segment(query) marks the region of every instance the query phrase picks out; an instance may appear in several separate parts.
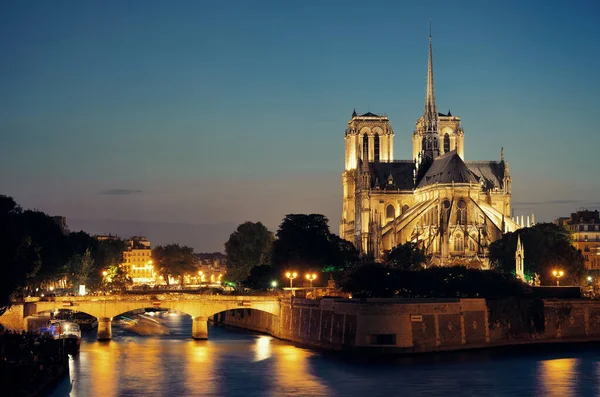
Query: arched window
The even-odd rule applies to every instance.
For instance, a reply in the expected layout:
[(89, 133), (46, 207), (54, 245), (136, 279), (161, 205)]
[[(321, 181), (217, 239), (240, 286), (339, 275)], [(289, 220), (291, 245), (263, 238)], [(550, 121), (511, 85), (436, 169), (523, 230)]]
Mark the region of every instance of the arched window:
[(369, 147), (368, 138), (367, 134), (364, 134), (363, 137), (363, 161), (369, 162), (368, 161), (369, 156), (368, 158)]
[(454, 251), (464, 251), (464, 240), (462, 235), (460, 234), (456, 234), (454, 237)]
[(450, 151), (450, 138), (448, 133), (447, 132), (444, 136), (444, 153), (446, 153)]
[(402, 214), (404, 214), (408, 211), (409, 207), (407, 204), (404, 204), (402, 207)]
[(395, 209), (393, 205), (389, 204), (386, 208), (386, 220), (391, 220), (395, 218)]
[(466, 209), (466, 202), (462, 199), (461, 198), (458, 202), (457, 207), (457, 219), (456, 223), (460, 225), (465, 225), (466, 223), (467, 216)]
[(376, 133), (374, 136), (374, 160), (375, 162), (379, 162), (380, 158), (380, 148), (379, 135)]
[(476, 250), (475, 247), (475, 243), (476, 239), (475, 236), (471, 235), (469, 238), (469, 242), (468, 247), (469, 245), (469, 251), (473, 251), (472, 252)]

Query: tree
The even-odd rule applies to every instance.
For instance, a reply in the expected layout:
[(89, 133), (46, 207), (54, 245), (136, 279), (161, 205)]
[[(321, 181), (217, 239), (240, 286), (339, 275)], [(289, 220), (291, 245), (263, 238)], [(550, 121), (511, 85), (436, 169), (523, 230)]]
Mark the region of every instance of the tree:
[(351, 267), (358, 261), (358, 253), (352, 244), (329, 232), (328, 220), (324, 215), (316, 214), (288, 214), (283, 220), (277, 232), (277, 239), (273, 246), (272, 263), (279, 275), (287, 270), (304, 271), (313, 271), (317, 270), (331, 272)]
[(155, 267), (169, 285), (169, 277), (180, 278), (180, 282), (183, 287), (184, 284), (184, 276), (193, 273), (197, 270), (197, 266), (192, 247), (186, 246), (181, 246), (178, 244), (168, 244), (163, 246), (156, 246), (152, 251), (152, 256)]
[(246, 222), (239, 225), (235, 231), (230, 236), (228, 240), (225, 244), (225, 248), (227, 269), (227, 278), (229, 281), (240, 282), (245, 280), (250, 274), (252, 267), (263, 265), (270, 263), (270, 257), (274, 239), (274, 235), (260, 222)]
[(106, 289), (111, 290), (122, 291), (124, 290), (133, 283), (132, 279), (128, 276), (126, 272), (120, 264), (112, 264), (106, 267), (106, 275), (103, 279)]
[(417, 243), (411, 242), (406, 242), (406, 243), (398, 245), (390, 251), (386, 258), (386, 264), (392, 267), (404, 270), (419, 270), (423, 268), (423, 264), (427, 262), (427, 256), (424, 249), (419, 248)]
[(584, 258), (580, 251), (576, 250), (572, 244), (571, 232), (565, 228), (549, 223), (540, 223), (532, 227), (520, 229), (513, 233), (508, 233), (490, 245), (490, 262), (493, 270), (511, 275), (515, 273), (515, 254), (518, 236), (520, 236), (525, 252), (525, 276), (529, 279), (533, 278), (534, 274), (539, 274), (541, 285), (554, 285), (556, 281), (552, 274), (553, 270), (558, 269), (563, 270), (565, 275), (561, 279), (561, 284), (568, 285), (579, 285), (585, 278)]
[(274, 273), (274, 268), (270, 265), (260, 265), (252, 268), (248, 277), (244, 283), (246, 287), (257, 290), (267, 290), (272, 288), (272, 282), (280, 277)]

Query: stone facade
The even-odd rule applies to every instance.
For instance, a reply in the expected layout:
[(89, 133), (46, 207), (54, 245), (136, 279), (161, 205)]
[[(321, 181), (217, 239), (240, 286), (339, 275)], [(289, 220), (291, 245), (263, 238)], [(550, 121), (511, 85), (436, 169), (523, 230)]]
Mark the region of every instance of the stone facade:
[(593, 211), (587, 210), (582, 210), (571, 214), (569, 218), (558, 218), (554, 223), (564, 227), (571, 231), (573, 236), (573, 244), (575, 248), (580, 250), (584, 257), (584, 263), (587, 270), (600, 270), (600, 214), (598, 210)]
[(460, 117), (437, 112), (433, 87), (432, 51), (430, 41), (427, 91), (424, 115), (418, 119), (412, 136), (413, 158), (409, 160), (394, 160), (394, 133), (387, 116), (370, 113), (359, 115), (354, 111), (345, 132), (345, 169), (342, 175), (343, 198), (339, 236), (355, 244), (361, 253), (379, 259), (394, 247), (409, 241), (416, 242), (430, 254), (434, 265), (460, 264), (480, 268), (487, 268), (487, 250), (490, 243), (501, 237), (504, 232), (513, 231), (520, 227), (511, 217), (511, 175), (502, 149), (499, 161), (465, 161), (464, 134)]

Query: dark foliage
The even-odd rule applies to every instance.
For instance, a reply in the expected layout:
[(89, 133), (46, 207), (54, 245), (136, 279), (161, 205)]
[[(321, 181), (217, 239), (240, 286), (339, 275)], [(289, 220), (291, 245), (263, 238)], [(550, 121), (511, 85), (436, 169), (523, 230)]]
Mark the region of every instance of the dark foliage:
[(358, 261), (358, 252), (352, 244), (329, 232), (328, 220), (325, 216), (318, 214), (290, 214), (285, 217), (278, 230), (272, 256), (272, 263), (276, 272), (281, 275), (287, 270), (293, 270), (301, 273), (311, 271), (320, 271), (327, 272), (338, 271), (350, 268)]
[(391, 268), (381, 264), (367, 264), (347, 273), (342, 283), (343, 288), (357, 297), (379, 297), (390, 298), (394, 297), (417, 298), (492, 298), (516, 296), (524, 296), (531, 293), (529, 287), (511, 276), (492, 271), (469, 269), (462, 267), (434, 267), (417, 271), (413, 271)]
[(261, 222), (246, 222), (239, 225), (236, 230), (230, 236), (228, 240), (225, 244), (225, 248), (227, 268), (227, 280), (237, 282), (244, 281), (250, 274), (252, 267), (263, 265), (270, 263), (270, 257), (273, 246), (274, 237), (272, 232), (267, 229)]
[(561, 285), (579, 285), (585, 278), (585, 272), (584, 259), (580, 251), (576, 250), (572, 245), (570, 231), (562, 227), (548, 223), (541, 223), (529, 228), (524, 228), (512, 233), (508, 233), (490, 245), (490, 259), (493, 270), (507, 274), (515, 274), (515, 254), (518, 236), (520, 236), (525, 252), (525, 273), (527, 278), (532, 278), (537, 272), (542, 285), (554, 285), (556, 281), (552, 274), (553, 270), (558, 269), (563, 270), (565, 274), (561, 280)]
[(405, 244), (401, 244), (393, 248), (386, 257), (386, 264), (394, 268), (405, 270), (418, 270), (423, 268), (423, 264), (427, 262), (428, 259), (424, 248), (419, 248), (417, 243), (411, 242), (406, 242)]
[(256, 266), (251, 269), (250, 274), (244, 283), (246, 287), (257, 290), (267, 290), (272, 288), (271, 283), (279, 278), (275, 273), (273, 267), (270, 265), (259, 265), (261, 266)]

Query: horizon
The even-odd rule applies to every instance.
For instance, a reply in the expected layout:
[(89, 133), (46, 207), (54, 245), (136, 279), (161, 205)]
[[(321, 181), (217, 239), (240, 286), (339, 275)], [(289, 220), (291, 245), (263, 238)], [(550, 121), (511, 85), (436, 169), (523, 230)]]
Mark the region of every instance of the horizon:
[(594, 19), (599, 7), (592, 0), (546, 7), (512, 1), (495, 4), (462, 1), (462, 7), (447, 8), (443, 2), (404, 4), (383, 1), (370, 4), (369, 9), (386, 11), (365, 13), (363, 2), (329, 2), (325, 4), (286, 4), (264, 1), (251, 5), (241, 2), (208, 3), (182, 2), (172, 7), (155, 1), (137, 5), (111, 1), (104, 3), (4, 4), (0, 19), (0, 48), (8, 61), (0, 65), (0, 193), (13, 197), (24, 209), (38, 209), (53, 216), (66, 216), (69, 229), (93, 234), (145, 235), (154, 246), (169, 243), (191, 245), (197, 252), (224, 252), (223, 245), (238, 225), (246, 221), (260, 221), (274, 233), (287, 213), (321, 213), (329, 219), (331, 232), (337, 234), (342, 200), (341, 177), (344, 167), (344, 130), (353, 110), (387, 115), (395, 132), (394, 159), (410, 159), (414, 123), (423, 114), (430, 18), (432, 22), (435, 89), (438, 111), (459, 116), (465, 129), (465, 160), (499, 160), (502, 146), (513, 178), (512, 206), (516, 216), (535, 214), (536, 222), (549, 222), (582, 209), (600, 209), (600, 184), (596, 176), (598, 137), (594, 130), (595, 94), (600, 88), (598, 39), (600, 30)]

